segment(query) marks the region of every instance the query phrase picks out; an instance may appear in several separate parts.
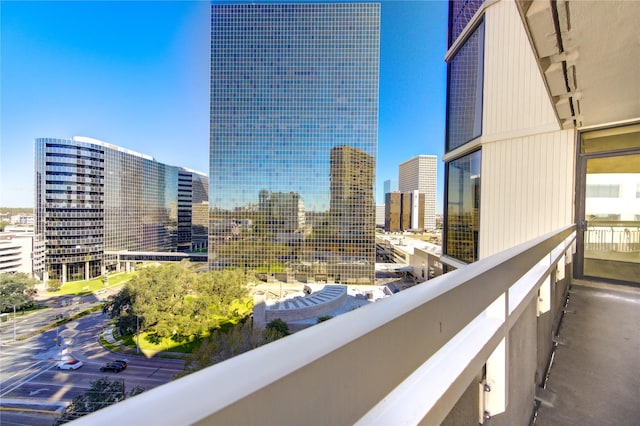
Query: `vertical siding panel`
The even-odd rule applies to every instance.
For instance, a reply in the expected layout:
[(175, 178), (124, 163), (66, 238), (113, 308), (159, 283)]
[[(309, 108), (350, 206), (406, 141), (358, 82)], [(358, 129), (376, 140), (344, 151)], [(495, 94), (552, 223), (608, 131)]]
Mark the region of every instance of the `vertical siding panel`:
[[(481, 177), (481, 200), (480, 223), (480, 235), (491, 232), (494, 227), (494, 222), (498, 212), (493, 209), (494, 203), (494, 191), (491, 189), (496, 187), (497, 183), (495, 177), (496, 176), (495, 169), (496, 165), (492, 155), (493, 147), (488, 146), (482, 150)], [(480, 238), (479, 245), (479, 256), (483, 257), (491, 251), (488, 245), (490, 239)]]
[(535, 201), (533, 198), (534, 183), (532, 177), (535, 172), (533, 150), (534, 145), (530, 140), (527, 144), (527, 148), (525, 152), (525, 169), (524, 173), (527, 178), (526, 194), (524, 207), (527, 212), (528, 210), (530, 216), (527, 225), (531, 233), (535, 235), (537, 231), (536, 216), (533, 208)]
[(528, 223), (527, 216), (528, 212), (522, 208), (523, 206), (522, 200), (524, 195), (523, 163), (522, 152), (526, 145), (521, 143), (516, 146), (517, 149), (515, 153), (514, 161), (515, 165), (514, 170), (515, 179), (514, 200), (514, 209), (516, 213), (523, 217), (524, 221), (519, 224), (515, 225), (513, 232), (513, 238), (518, 241), (522, 240), (526, 231), (526, 223)]
[(525, 222), (519, 226), (520, 234), (520, 240), (527, 240), (530, 232), (529, 224), (531, 219), (531, 211), (526, 208), (526, 205), (528, 197), (528, 185), (529, 181), (527, 171), (527, 159), (526, 154), (529, 144), (527, 143), (522, 143), (520, 150), (520, 165), (519, 170), (520, 182), (519, 195), (520, 203), (518, 208), (522, 211), (526, 217)]
[[(508, 213), (507, 209), (503, 208), (504, 202), (504, 194), (507, 190), (506, 180), (503, 176), (499, 176), (499, 182), (498, 191), (495, 193), (496, 201), (495, 209), (500, 211), (501, 221), (506, 224), (508, 218)], [(495, 232), (497, 237), (492, 247), (492, 253), (495, 253), (498, 248), (504, 245), (504, 229), (500, 229), (496, 222), (493, 232)], [(507, 161), (503, 144), (497, 144), (496, 147), (498, 152), (500, 164), (498, 166), (499, 171)]]
[[(489, 196), (490, 204), (487, 210), (491, 216), (489, 224), (490, 228), (487, 231), (489, 236), (495, 233), (496, 225), (501, 219), (503, 221), (504, 213), (499, 207), (500, 199), (499, 195), (501, 191), (502, 182), (498, 170), (500, 170), (501, 161), (499, 148), (493, 145), (491, 145), (488, 154), (491, 170), (489, 171), (491, 187), (486, 191)], [(499, 243), (501, 236), (496, 234), (496, 238), (490, 238), (486, 247), (486, 253), (494, 253), (495, 246)], [(484, 160), (484, 153), (483, 155), (483, 162)]]
[(564, 175), (560, 169), (561, 167), (559, 160), (560, 137), (561, 133), (556, 133), (551, 141), (550, 149), (554, 156), (551, 159), (553, 169), (552, 174), (553, 178), (551, 183), (552, 185), (552, 213), (550, 217), (549, 229), (553, 229), (556, 223), (556, 219), (560, 213), (559, 211), (560, 207), (560, 197), (559, 190), (561, 175)]
[(485, 18), (485, 104), (488, 108), (483, 113), (485, 120), (482, 133), (488, 137), (543, 125), (552, 125), (557, 123), (551, 103), (547, 97), (546, 90), (522, 23), (514, 3), (510, 1), (502, 1), (488, 8)]
[(545, 182), (544, 189), (545, 208), (542, 212), (544, 219), (544, 230), (551, 229), (552, 225), (551, 218), (553, 214), (553, 159), (555, 151), (553, 141), (554, 143), (555, 135), (550, 138), (546, 135), (541, 135), (544, 141), (543, 151), (542, 152), (547, 154), (543, 158), (543, 162), (545, 166), (543, 176)]
[[(514, 2), (505, 0), (490, 6), (485, 14), (485, 65), (483, 124), (481, 213), (479, 255), (483, 258), (573, 222), (574, 169), (570, 166), (574, 163), (574, 151), (573, 131), (563, 131), (558, 127), (554, 112), (519, 16)], [(549, 125), (558, 130), (548, 132)], [(509, 40), (508, 48), (504, 40)]]
[(514, 240), (515, 225), (516, 219), (520, 214), (515, 209), (514, 203), (516, 194), (515, 190), (516, 176), (514, 176), (515, 172), (513, 166), (515, 162), (514, 159), (514, 155), (517, 148), (517, 144), (507, 144), (506, 149), (508, 161), (508, 167), (511, 171), (509, 180), (507, 179), (508, 190), (504, 197), (506, 197), (505, 202), (508, 206), (509, 210), (509, 214), (507, 224), (504, 229), (506, 240), (506, 245), (511, 246)]

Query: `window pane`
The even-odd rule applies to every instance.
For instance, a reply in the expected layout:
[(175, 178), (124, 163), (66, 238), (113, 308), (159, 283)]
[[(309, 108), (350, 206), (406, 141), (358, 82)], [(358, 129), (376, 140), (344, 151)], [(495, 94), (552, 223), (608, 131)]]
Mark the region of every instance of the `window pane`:
[(450, 32), (449, 37), (449, 47), (454, 42), (485, 0), (452, 0), (450, 3), (450, 8), (449, 10), (451, 23), (449, 27)]
[(480, 181), (481, 151), (476, 151), (466, 156), (448, 163), (447, 168), (448, 179), (447, 190), (447, 209), (446, 250), (446, 254), (469, 263), (476, 261), (478, 257), (478, 242), (480, 207)]
[(483, 64), (484, 38), (484, 23), (481, 23), (449, 63), (449, 70), (447, 128), (447, 151), (450, 151), (481, 135), (482, 127)]

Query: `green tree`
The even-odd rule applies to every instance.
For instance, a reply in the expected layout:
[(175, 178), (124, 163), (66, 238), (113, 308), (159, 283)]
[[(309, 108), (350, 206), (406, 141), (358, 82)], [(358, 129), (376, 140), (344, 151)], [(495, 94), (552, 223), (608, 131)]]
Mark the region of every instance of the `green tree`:
[(3, 232), (6, 227), (6, 226), (10, 224), (10, 222), (6, 221), (0, 221), (0, 232)]
[[(120, 401), (124, 400), (126, 396), (124, 380), (111, 380), (107, 377), (90, 382), (90, 388), (82, 394), (76, 396), (65, 410), (61, 417), (53, 425), (59, 425), (63, 424), (111, 405)], [(145, 388), (135, 387), (130, 391), (129, 396), (134, 396), (143, 392)]]
[(203, 340), (201, 345), (190, 355), (185, 362), (182, 372), (175, 377), (181, 377), (231, 358), (245, 352), (276, 340), (286, 335), (273, 328), (268, 328), (264, 330), (258, 330), (253, 328), (251, 321), (246, 320), (237, 324), (228, 331), (218, 330), (214, 331), (209, 337)]
[(38, 281), (32, 278), (28, 274), (22, 273), (2, 273), (0, 276), (0, 312), (7, 312), (12, 311), (14, 306), (18, 309), (22, 310), (34, 306), (33, 298), (37, 292), (35, 288)]
[(221, 319), (239, 320), (244, 313), (237, 309), (238, 301), (248, 299), (245, 276), (241, 271), (227, 270), (199, 274), (191, 270), (188, 263), (164, 265), (160, 267), (144, 269), (124, 286), (119, 293), (110, 297), (103, 311), (116, 320), (117, 327), (125, 334), (133, 334), (137, 327), (156, 343), (167, 337), (177, 341), (183, 341), (208, 334), (213, 329), (217, 328)]
[(128, 334), (135, 333), (137, 325), (135, 316), (132, 311), (133, 299), (133, 288), (127, 283), (119, 292), (109, 297), (103, 307), (103, 313), (108, 314), (111, 318), (116, 319), (116, 326), (120, 331), (121, 333)]

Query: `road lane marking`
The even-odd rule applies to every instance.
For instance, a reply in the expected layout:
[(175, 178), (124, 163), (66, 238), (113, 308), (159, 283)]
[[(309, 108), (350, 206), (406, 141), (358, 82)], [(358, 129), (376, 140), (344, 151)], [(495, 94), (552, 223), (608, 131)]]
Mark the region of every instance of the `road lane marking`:
[(5, 382), (22, 373), (26, 370), (35, 368), (37, 365), (47, 361), (41, 360), (34, 364), (29, 365), (29, 367), (23, 369), (8, 377), (4, 380)]
[(47, 371), (51, 369), (56, 365), (54, 363), (47, 368), (43, 369), (40, 371), (30, 376), (27, 376), (24, 380), (20, 381), (12, 387), (8, 388), (9, 389), (8, 391), (6, 387), (4, 393), (0, 394), (1, 398), (17, 389), (26, 383), (27, 383), (39, 376)]

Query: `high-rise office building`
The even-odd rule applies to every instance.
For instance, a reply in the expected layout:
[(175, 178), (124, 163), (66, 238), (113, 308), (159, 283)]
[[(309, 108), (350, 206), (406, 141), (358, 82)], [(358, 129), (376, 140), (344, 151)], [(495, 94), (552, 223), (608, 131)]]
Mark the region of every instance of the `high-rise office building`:
[[(40, 138), (35, 140), (35, 235), (34, 252), (43, 253), (44, 261), (34, 272), (40, 277), (67, 280), (87, 279), (101, 275), (108, 268), (117, 267), (117, 251), (173, 251), (191, 249), (193, 230), (204, 224), (193, 224), (192, 206), (206, 201), (208, 181), (206, 176), (194, 171), (157, 162), (150, 156), (94, 139), (83, 137), (76, 137), (69, 139)], [(207, 234), (201, 230), (195, 233)]]
[(386, 194), (397, 191), (399, 190), (398, 183), (398, 181), (394, 179), (384, 180), (384, 194)]
[[(377, 142), (380, 5), (365, 3), (333, 3), (329, 4), (215, 4), (211, 7), (210, 209), (210, 265), (215, 266), (233, 264), (286, 273), (288, 277), (303, 277), (355, 282), (372, 282), (374, 273), (374, 239), (375, 217), (373, 193), (373, 178)], [(296, 194), (304, 213), (304, 224), (296, 239), (284, 243), (272, 232), (274, 223), (267, 225), (266, 211), (259, 209), (269, 199), (269, 194)]]
[(419, 155), (400, 164), (398, 172), (399, 189), (401, 193), (416, 191), (424, 195), (424, 221), (421, 221), (415, 229), (435, 229), (436, 225), (436, 177), (438, 166), (438, 158), (434, 155)]

